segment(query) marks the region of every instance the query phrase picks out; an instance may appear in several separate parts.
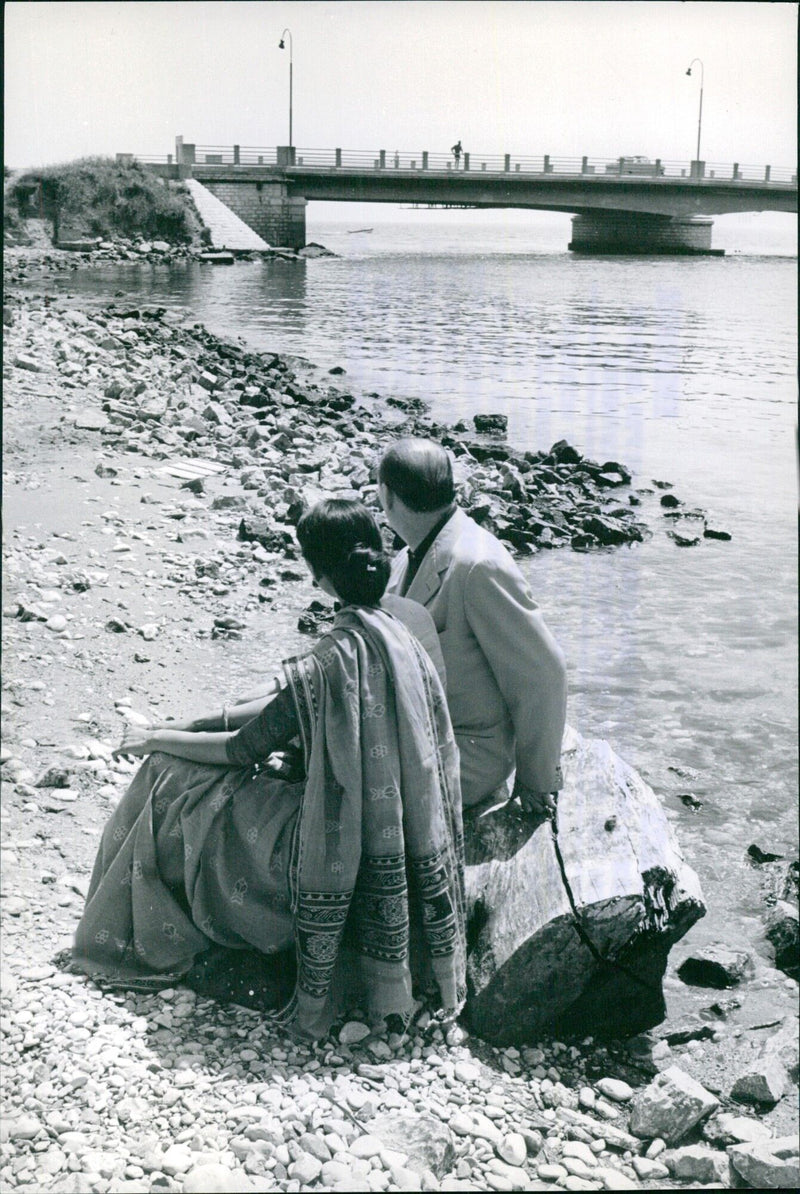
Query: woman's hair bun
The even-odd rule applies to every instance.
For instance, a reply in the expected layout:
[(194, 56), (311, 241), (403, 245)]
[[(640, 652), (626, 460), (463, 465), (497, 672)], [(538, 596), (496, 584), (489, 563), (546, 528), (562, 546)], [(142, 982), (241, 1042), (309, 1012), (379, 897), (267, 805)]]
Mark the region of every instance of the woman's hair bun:
[(359, 542), (351, 549), (343, 566), (334, 581), (337, 590), (344, 599), (356, 604), (376, 604), (382, 597), (388, 582), (391, 568), (389, 558), (383, 550), (379, 550)]

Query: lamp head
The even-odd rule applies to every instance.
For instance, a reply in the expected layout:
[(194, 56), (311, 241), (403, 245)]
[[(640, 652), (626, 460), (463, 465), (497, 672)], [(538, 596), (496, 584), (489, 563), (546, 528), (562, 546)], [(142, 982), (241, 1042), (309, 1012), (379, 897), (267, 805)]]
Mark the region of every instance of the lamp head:
[(279, 43), (279, 48), (284, 50), (285, 46), (284, 39), (282, 37)]
[(688, 76), (691, 76), (692, 72), (692, 68), (690, 67), (689, 67), (686, 72), (687, 77)]

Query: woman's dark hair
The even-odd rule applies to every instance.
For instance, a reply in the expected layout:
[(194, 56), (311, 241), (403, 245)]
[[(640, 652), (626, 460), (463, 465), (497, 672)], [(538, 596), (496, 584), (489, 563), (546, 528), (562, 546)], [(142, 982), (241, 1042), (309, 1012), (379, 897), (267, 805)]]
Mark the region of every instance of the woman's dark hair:
[(446, 450), (436, 442), (419, 438), (406, 438), (397, 442), (387, 450), (380, 461), (378, 473), (379, 481), (404, 502), (409, 509), (415, 512), (432, 512), (447, 506), (454, 501), (455, 495), (451, 460)]
[(320, 502), (302, 516), (297, 526), (297, 538), (304, 556), (316, 574), (328, 577), (345, 604), (376, 605), (383, 596), (390, 574), (390, 561), (384, 550), (379, 528), (372, 514), (360, 502), (344, 499), (328, 499)]

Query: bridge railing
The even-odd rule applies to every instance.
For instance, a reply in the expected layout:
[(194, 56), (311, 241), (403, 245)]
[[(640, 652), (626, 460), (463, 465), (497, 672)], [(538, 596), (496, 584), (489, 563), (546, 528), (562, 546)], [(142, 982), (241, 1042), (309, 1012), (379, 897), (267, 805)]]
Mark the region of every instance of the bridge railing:
[[(339, 148), (294, 148), (293, 170), (378, 171), (389, 174), (399, 171), (425, 172), (451, 175), (500, 174), (597, 178), (688, 179), (783, 185), (797, 185), (797, 170), (792, 168), (730, 163), (678, 161), (625, 156), (614, 159), (586, 156), (580, 157), (504, 155), (463, 152), (457, 161), (452, 153), (433, 153), (423, 150), (350, 150)], [(235, 145), (194, 145), (181, 148), (191, 150), (191, 156), (182, 158), (186, 164), (207, 167), (285, 166), (288, 152), (285, 148)], [(144, 163), (160, 164), (173, 162), (173, 156), (118, 154), (118, 159), (136, 159)]]

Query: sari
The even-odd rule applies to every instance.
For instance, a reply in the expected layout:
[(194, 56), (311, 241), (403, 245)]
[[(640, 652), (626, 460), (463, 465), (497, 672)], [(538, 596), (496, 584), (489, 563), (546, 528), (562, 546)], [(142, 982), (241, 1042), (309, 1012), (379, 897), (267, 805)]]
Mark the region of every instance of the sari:
[(384, 610), (346, 606), (309, 656), (288, 660), (283, 668), (296, 710), (306, 767), (305, 781), (291, 784), (264, 770), (201, 765), (160, 753), (148, 757), (104, 830), (73, 952), (73, 966), (111, 985), (149, 989), (176, 984), (211, 945), (276, 953), (294, 944), (298, 974), (292, 999), (275, 1017), (280, 1024), (312, 1039), (325, 1035), (342, 1006), (342, 992), (357, 979), (372, 1023), (396, 1014), (407, 1024), (416, 1005), (414, 989), (424, 989), (442, 1018), (457, 1016), (465, 998), (465, 918), (461, 808), (457, 752), (442, 685), (425, 651), (400, 621)]

